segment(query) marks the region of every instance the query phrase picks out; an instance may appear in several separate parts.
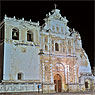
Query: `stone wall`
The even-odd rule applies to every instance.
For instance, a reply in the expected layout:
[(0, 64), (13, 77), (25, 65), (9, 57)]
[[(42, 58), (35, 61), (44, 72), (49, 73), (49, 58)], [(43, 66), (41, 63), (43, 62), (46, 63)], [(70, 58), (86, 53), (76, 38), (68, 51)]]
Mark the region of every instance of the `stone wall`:
[[(4, 21), (5, 23), (5, 30), (4, 28), (5, 33), (4, 38), (5, 36), (4, 41), (4, 63), (3, 70), (4, 68), (3, 73), (3, 78), (4, 82), (6, 80), (19, 80), (18, 77), (19, 72), (21, 75), (20, 81), (21, 80), (40, 80), (40, 59), (38, 54), (39, 52), (39, 36), (38, 38), (39, 32), (39, 27), (37, 23), (36, 24), (31, 22), (26, 22), (23, 20), (17, 20), (14, 18), (15, 19), (5, 17)], [(29, 41), (27, 36), (27, 32), (30, 31), (31, 31), (32, 34), (33, 32), (33, 41)], [(19, 38), (20, 39), (13, 39), (14, 35), (13, 34), (13, 29), (17, 29), (18, 31), (18, 35), (15, 36)]]
[(54, 85), (50, 84), (51, 85), (43, 85), (43, 93), (54, 93), (55, 92), (54, 89)]
[(80, 90), (80, 86), (78, 85), (68, 85), (68, 90), (66, 91), (73, 92), (79, 92)]
[[(12, 84), (0, 84), (0, 93), (2, 93), (7, 92), (5, 93), (10, 92), (38, 92), (38, 84), (39, 85), (41, 84), (31, 83), (32, 84), (27, 83), (17, 84), (16, 83), (14, 84), (10, 83)], [(39, 89), (40, 92), (42, 90), (40, 89)]]
[[(46, 85), (43, 85), (43, 89), (42, 90), (41, 84), (37, 83), (17, 83), (19, 84), (15, 83), (11, 83), (9, 84), (0, 84), (0, 93), (5, 93), (9, 92), (7, 93), (20, 92), (26, 92), (24, 93), (29, 92), (34, 92), (38, 93), (38, 90), (41, 94), (42, 92), (45, 93), (55, 93), (54, 89), (54, 85), (50, 84)], [(89, 90), (90, 89), (85, 89), (85, 85), (78, 85), (72, 84), (74, 85), (68, 85), (68, 90), (65, 92), (75, 92), (73, 93), (80, 92), (85, 92), (88, 91), (86, 92), (92, 91), (90, 92), (95, 92), (95, 84), (93, 85), (93, 89)], [(40, 85), (39, 91), (38, 89), (38, 85)]]
[(90, 89), (88, 88), (89, 89), (85, 88), (85, 84), (78, 84), (80, 85), (76, 84), (70, 84), (72, 85), (68, 85), (68, 90), (66, 91), (71, 92), (80, 92), (91, 91), (95, 91), (95, 84), (91, 85)]

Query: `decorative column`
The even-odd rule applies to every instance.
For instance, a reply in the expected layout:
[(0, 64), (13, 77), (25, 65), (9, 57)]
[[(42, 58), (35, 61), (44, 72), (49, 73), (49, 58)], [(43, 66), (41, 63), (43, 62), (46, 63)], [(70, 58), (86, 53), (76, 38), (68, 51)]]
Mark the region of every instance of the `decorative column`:
[(52, 68), (52, 64), (50, 64), (50, 68), (51, 76), (51, 83), (53, 83), (53, 79)]
[(55, 50), (55, 39), (54, 41), (54, 52)]

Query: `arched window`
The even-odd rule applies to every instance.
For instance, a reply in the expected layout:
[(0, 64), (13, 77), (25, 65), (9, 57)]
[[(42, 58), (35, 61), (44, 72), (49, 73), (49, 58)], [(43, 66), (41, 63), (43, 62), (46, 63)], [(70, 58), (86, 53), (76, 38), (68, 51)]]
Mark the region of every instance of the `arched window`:
[(57, 32), (59, 32), (59, 27), (56, 27)]
[(15, 40), (19, 40), (19, 29), (17, 28), (13, 28), (12, 31), (12, 39)]
[(59, 47), (58, 43), (55, 43), (55, 51), (59, 51)]
[(85, 88), (88, 88), (88, 82), (85, 82)]
[(63, 32), (63, 27), (61, 27), (61, 32)]
[(45, 51), (48, 51), (48, 48), (46, 44), (45, 47)]
[(18, 73), (18, 80), (22, 80), (23, 76), (23, 73)]
[(33, 42), (33, 32), (29, 30), (28, 32), (27, 30), (27, 41), (29, 41)]

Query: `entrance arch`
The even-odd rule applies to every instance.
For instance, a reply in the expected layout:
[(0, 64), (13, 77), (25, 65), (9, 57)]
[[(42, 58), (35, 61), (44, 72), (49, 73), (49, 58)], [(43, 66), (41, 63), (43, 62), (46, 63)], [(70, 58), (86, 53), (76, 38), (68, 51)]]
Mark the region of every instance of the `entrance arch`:
[(54, 77), (55, 90), (57, 92), (61, 92), (62, 90), (62, 79), (60, 75), (58, 74), (57, 73)]

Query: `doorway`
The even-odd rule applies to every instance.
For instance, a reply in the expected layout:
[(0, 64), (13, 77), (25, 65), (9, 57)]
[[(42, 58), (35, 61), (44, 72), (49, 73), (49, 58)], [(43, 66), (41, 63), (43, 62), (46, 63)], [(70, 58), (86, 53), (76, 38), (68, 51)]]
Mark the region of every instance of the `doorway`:
[(57, 73), (54, 77), (55, 90), (57, 92), (61, 92), (62, 90), (62, 79), (60, 75), (58, 74)]

